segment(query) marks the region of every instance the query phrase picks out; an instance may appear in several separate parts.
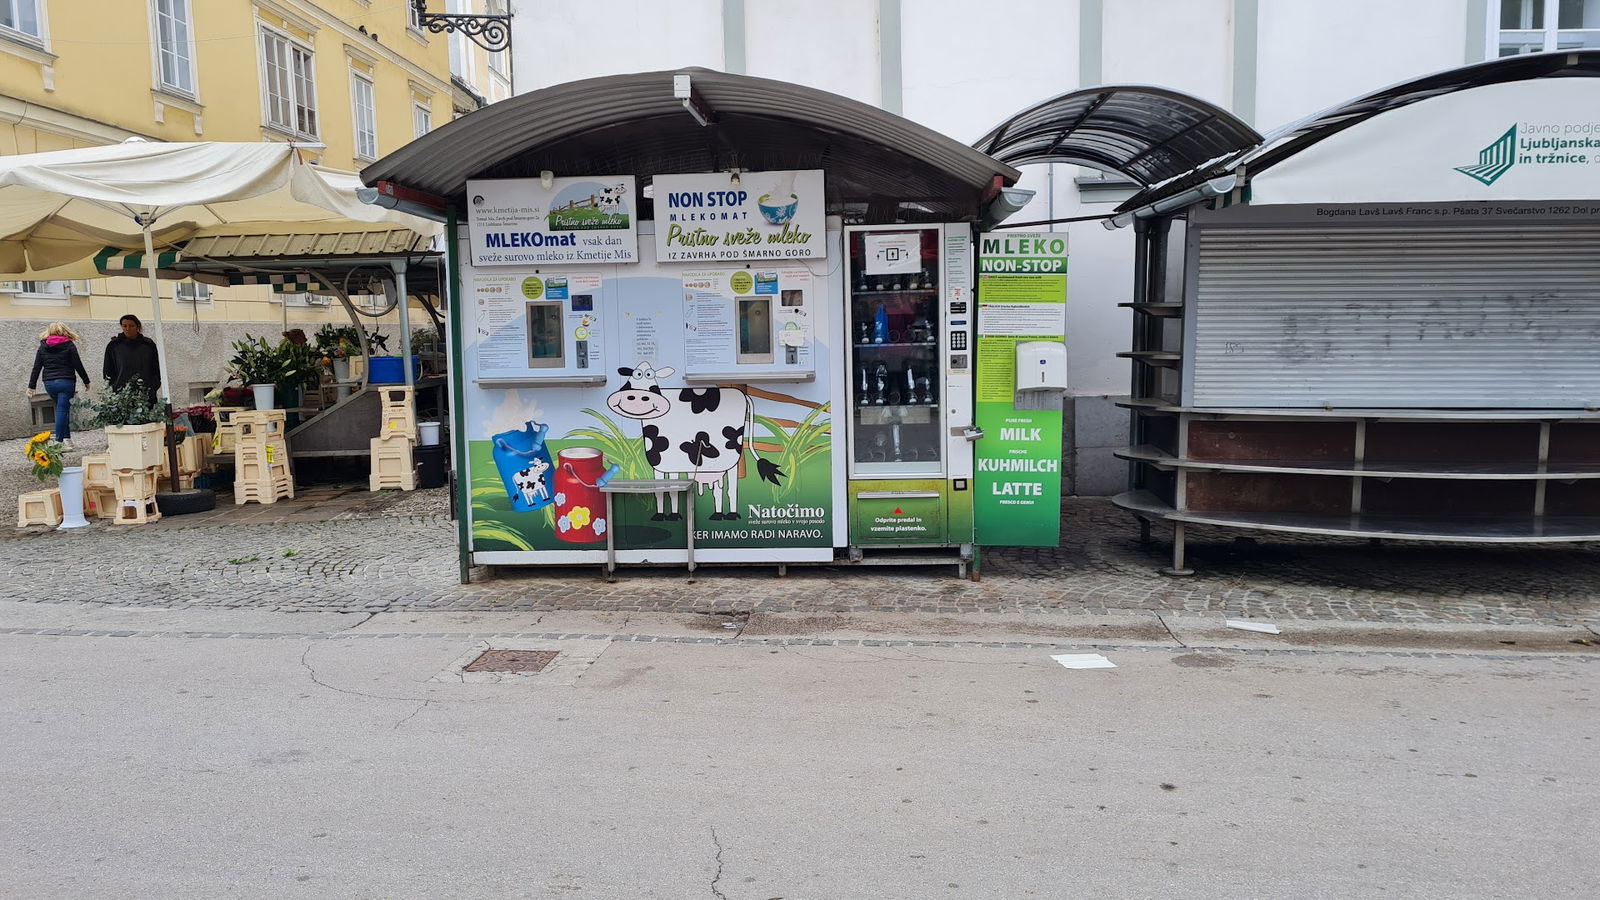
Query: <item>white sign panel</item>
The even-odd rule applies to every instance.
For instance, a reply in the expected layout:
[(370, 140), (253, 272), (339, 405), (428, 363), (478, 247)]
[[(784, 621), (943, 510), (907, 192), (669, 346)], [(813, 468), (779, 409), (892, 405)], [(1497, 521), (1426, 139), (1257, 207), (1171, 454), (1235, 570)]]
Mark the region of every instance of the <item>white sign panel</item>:
[(556, 178), (547, 190), (539, 179), (469, 180), (467, 187), (471, 255), (473, 266), (566, 264), (629, 263), (637, 261), (637, 211), (634, 207), (636, 181), (632, 175)]
[(896, 233), (892, 232), (867, 232), (864, 236), (865, 259), (863, 273), (867, 275), (914, 273), (922, 270), (921, 241), (921, 232)]
[(736, 184), (728, 173), (657, 175), (653, 181), (657, 256), (661, 262), (825, 258), (825, 196), (822, 170), (742, 172)]
[(1278, 204), (1410, 203), (1499, 200), (1600, 200), (1600, 78), (1545, 78), (1466, 89), (1389, 111), (1343, 130), (1251, 178), (1251, 205)]

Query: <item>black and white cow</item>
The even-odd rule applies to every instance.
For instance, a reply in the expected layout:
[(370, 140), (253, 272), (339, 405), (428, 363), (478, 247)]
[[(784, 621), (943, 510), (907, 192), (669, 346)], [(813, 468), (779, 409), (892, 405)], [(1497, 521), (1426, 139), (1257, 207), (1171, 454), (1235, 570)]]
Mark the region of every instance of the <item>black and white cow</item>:
[(551, 466), (544, 458), (534, 457), (528, 467), (515, 473), (513, 480), (525, 503), (536, 508), (543, 505), (550, 497), (545, 477)]
[[(642, 442), (648, 464), (661, 477), (689, 476), (696, 483), (692, 490), (711, 490), (716, 510), (708, 517), (713, 520), (739, 520), (737, 467), (742, 453), (749, 448), (759, 477), (776, 485), (785, 475), (777, 465), (756, 455), (753, 446), (753, 407), (748, 396), (740, 390), (725, 388), (661, 388), (659, 378), (674, 374), (672, 367), (653, 368), (648, 361), (635, 366), (618, 368), (617, 372), (630, 380), (606, 399), (608, 408), (620, 416), (641, 421)], [(665, 512), (665, 492), (656, 492), (656, 520), (680, 520), (678, 493), (671, 493), (671, 514)]]
[(609, 210), (617, 208), (627, 196), (627, 187), (625, 183), (618, 183), (612, 186), (603, 187), (597, 201), (600, 208)]

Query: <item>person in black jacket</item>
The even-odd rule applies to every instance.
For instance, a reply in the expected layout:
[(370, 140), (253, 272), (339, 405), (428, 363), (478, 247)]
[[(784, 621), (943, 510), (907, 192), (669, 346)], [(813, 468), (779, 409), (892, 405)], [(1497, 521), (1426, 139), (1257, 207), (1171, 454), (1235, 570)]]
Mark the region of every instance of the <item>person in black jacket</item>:
[(142, 323), (136, 315), (123, 315), (120, 321), (121, 333), (110, 341), (105, 350), (103, 376), (113, 390), (120, 390), (135, 378), (140, 380), (148, 395), (148, 400), (153, 404), (161, 386), (158, 359), (158, 348), (154, 342), (142, 334)]
[(85, 388), (91, 385), (75, 343), (78, 336), (63, 322), (54, 322), (42, 333), (29, 380), (28, 393), (30, 397), (34, 394), (42, 373), (44, 388), (55, 403), (55, 420), (54, 439), (63, 443), (65, 450), (71, 450), (70, 439), (71, 405), (76, 386), (76, 376), (82, 378)]

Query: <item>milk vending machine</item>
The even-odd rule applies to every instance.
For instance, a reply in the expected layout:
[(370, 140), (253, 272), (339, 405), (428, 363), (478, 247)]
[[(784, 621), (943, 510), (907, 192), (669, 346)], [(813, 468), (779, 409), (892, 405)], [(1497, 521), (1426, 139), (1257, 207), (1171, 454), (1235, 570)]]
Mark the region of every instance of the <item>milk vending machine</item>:
[(973, 426), (973, 362), (972, 233), (969, 225), (959, 224), (860, 226), (846, 228), (845, 351), (843, 357), (848, 410), (840, 410), (834, 421), (847, 423), (847, 496), (851, 558), (863, 559), (872, 548), (954, 548), (968, 560), (973, 540), (973, 443), (980, 435)]

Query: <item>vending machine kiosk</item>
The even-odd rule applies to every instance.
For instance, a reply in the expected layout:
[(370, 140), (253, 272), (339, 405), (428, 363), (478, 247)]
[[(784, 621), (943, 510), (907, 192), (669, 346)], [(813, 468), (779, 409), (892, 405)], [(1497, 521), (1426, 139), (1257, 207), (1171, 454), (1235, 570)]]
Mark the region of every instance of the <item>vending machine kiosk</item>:
[(846, 229), (845, 351), (840, 355), (848, 388), (844, 439), (847, 458), (850, 556), (860, 561), (873, 549), (951, 547), (968, 559), (973, 538), (972, 442), (979, 436), (972, 419), (972, 233), (969, 224), (907, 226), (859, 226)]

